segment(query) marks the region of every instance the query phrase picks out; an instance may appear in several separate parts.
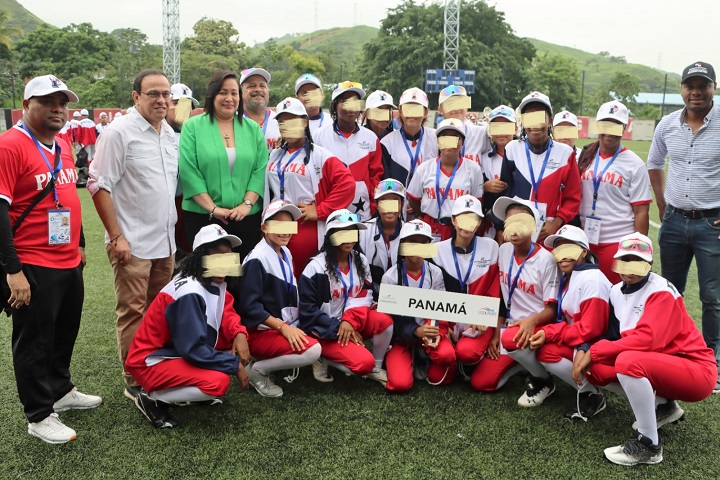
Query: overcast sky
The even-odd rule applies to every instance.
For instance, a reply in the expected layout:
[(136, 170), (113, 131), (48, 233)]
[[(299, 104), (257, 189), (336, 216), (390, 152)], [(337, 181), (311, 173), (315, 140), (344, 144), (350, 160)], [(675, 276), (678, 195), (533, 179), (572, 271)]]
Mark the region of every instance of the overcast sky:
[[(678, 73), (688, 64), (700, 60), (719, 66), (717, 55), (717, 32), (706, 23), (718, 18), (720, 3), (707, 1), (702, 8), (695, 8), (700, 4), (692, 3), (690, 9), (673, 11), (659, 2), (651, 0), (605, 0), (601, 2), (579, 2), (575, 0), (530, 1), (520, 0), (488, 0), (490, 4), (505, 12), (507, 21), (519, 36), (536, 38), (553, 43), (574, 47), (594, 53), (605, 50), (616, 56), (625, 56), (628, 62), (638, 63)], [(180, 20), (181, 38), (191, 34), (193, 24), (203, 16), (232, 22), (240, 33), (240, 40), (250, 45), (290, 33), (307, 33), (315, 30), (340, 26), (369, 25), (377, 28), (389, 9), (402, 2), (395, 0), (354, 0), (342, 2), (335, 0), (271, 0), (248, 2), (237, 0), (180, 0)], [(113, 1), (67, 0), (52, 2), (45, 0), (18, 0), (23, 6), (47, 22), (61, 27), (71, 23), (91, 22), (96, 29), (110, 32), (116, 28), (134, 27), (144, 32), (152, 43), (162, 44), (162, 0), (121, 0)], [(681, 30), (687, 28), (687, 35)]]

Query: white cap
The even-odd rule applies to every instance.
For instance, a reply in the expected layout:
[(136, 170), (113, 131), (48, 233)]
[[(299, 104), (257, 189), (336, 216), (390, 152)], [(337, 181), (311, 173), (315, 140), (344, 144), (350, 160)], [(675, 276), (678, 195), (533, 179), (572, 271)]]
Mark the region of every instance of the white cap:
[(444, 131), (451, 130), (461, 134), (464, 139), (465, 137), (465, 125), (461, 120), (453, 118), (447, 118), (439, 123), (436, 132), (436, 136), (439, 136), (440, 133)]
[(264, 78), (267, 83), (269, 83), (271, 79), (271, 74), (264, 69), (257, 67), (249, 68), (242, 71), (239, 83), (241, 85), (251, 76), (255, 75), (259, 75)]
[(80, 115), (83, 116), (88, 116), (89, 114), (88, 110), (83, 108), (82, 110), (81, 108)]
[(215, 224), (213, 224), (202, 227), (196, 235), (193, 242), (193, 250), (195, 250), (199, 247), (206, 244), (215, 242), (215, 241), (223, 239), (228, 240), (233, 248), (240, 246), (242, 242), (237, 236), (228, 234), (223, 228)]
[(522, 199), (516, 196), (512, 198), (503, 196), (498, 198), (495, 202), (492, 209), (493, 215), (496, 218), (501, 221), (505, 221), (507, 209), (512, 205), (521, 205), (527, 207), (531, 210), (533, 217), (537, 220), (540, 216), (532, 201)]
[(624, 125), (628, 125), (628, 109), (624, 104), (618, 101), (611, 101), (600, 106), (596, 116), (596, 121), (609, 120), (614, 120), (618, 121)]
[(199, 101), (192, 97), (192, 90), (184, 84), (180, 83), (175, 83), (170, 88), (173, 100), (178, 100), (182, 98), (189, 98), (192, 102), (193, 106), (199, 106)]
[(118, 118), (122, 117), (122, 113), (119, 111), (114, 114), (114, 118)]
[(333, 91), (331, 96), (331, 100), (335, 100), (339, 96), (348, 91), (357, 93), (361, 99), (365, 97), (366, 93), (363, 89), (361, 84), (357, 82), (348, 81), (344, 81), (339, 83)]
[(556, 233), (547, 237), (544, 242), (545, 247), (554, 248), (555, 240), (562, 239), (570, 241), (580, 246), (584, 249), (589, 251), (589, 242), (586, 235), (582, 229), (571, 225), (563, 225)]
[(66, 94), (69, 102), (74, 103), (80, 101), (75, 93), (68, 89), (63, 81), (52, 75), (45, 75), (43, 76), (36, 77), (29, 81), (25, 87), (24, 94), (24, 99), (29, 99), (33, 97), (44, 96), (53, 94), (57, 92), (62, 92)]
[[(653, 259), (653, 245), (651, 239), (640, 233), (636, 232), (631, 234), (626, 235), (621, 238), (618, 244), (618, 250), (614, 257), (615, 258), (620, 258), (626, 256), (636, 256), (649, 263), (652, 263)], [(641, 251), (637, 244), (644, 244), (648, 247), (645, 251)]]
[(412, 87), (412, 88), (405, 90), (402, 94), (399, 101), (399, 106), (407, 103), (416, 103), (428, 108), (429, 104), (428, 98), (426, 93), (422, 90), (416, 87)]
[(283, 113), (287, 113), (298, 116), (307, 116), (307, 112), (302, 102), (295, 98), (291, 97), (287, 97), (276, 106), (276, 116), (277, 116)]
[(451, 213), (452, 217), (465, 213), (473, 213), (477, 214), (480, 218), (484, 217), (482, 210), (482, 205), (480, 200), (475, 197), (471, 195), (462, 195), (456, 199), (453, 205)]
[(322, 83), (318, 77), (310, 73), (306, 73), (299, 76), (295, 83), (295, 93), (297, 94), (301, 87), (307, 84), (311, 84), (317, 86), (318, 88), (322, 88)]
[(498, 118), (504, 118), (508, 120), (513, 123), (517, 123), (517, 119), (515, 111), (511, 108), (505, 105), (500, 105), (489, 112), (488, 117), (488, 122), (492, 122)]
[(439, 105), (441, 105), (449, 98), (455, 96), (460, 96), (467, 97), (467, 93), (465, 88), (461, 86), (454, 85), (450, 85), (440, 91), (439, 95), (438, 100)]
[(359, 215), (357, 213), (353, 213), (346, 209), (341, 209), (331, 213), (326, 220), (326, 226), (327, 230), (326, 235), (333, 229), (340, 229), (351, 226), (355, 226), (360, 230), (366, 230), (367, 226), (361, 222)]
[(266, 220), (277, 214), (281, 212), (287, 212), (291, 214), (293, 220), (297, 220), (301, 217), (302, 213), (298, 207), (293, 204), (283, 200), (275, 200), (265, 207), (262, 213), (262, 224), (265, 224)]
[(565, 123), (566, 122), (571, 124), (576, 127), (578, 126), (578, 120), (576, 115), (568, 111), (562, 111), (554, 116), (552, 125), (554, 127), (561, 123)]
[(82, 114), (78, 111), (74, 111), (76, 112), (73, 112), (73, 118), (79, 118), (81, 115)]
[(398, 108), (393, 104), (394, 100), (392, 96), (388, 93), (380, 90), (376, 90), (369, 95), (366, 100), (366, 109), (378, 108), (382, 106), (390, 106), (393, 108)]
[(386, 195), (393, 194), (406, 198), (406, 190), (403, 184), (399, 181), (395, 179), (389, 178), (381, 181), (377, 185), (374, 190), (374, 199), (377, 200)]
[(402, 227), (399, 236), (399, 241), (412, 236), (419, 235), (423, 236), (427, 238), (431, 241), (433, 240), (431, 227), (424, 221), (417, 219), (406, 222)]
[(108, 114), (105, 112), (101, 112), (99, 116), (99, 118), (103, 118), (108, 117)]
[(529, 94), (525, 96), (518, 107), (521, 113), (528, 104), (533, 103), (540, 103), (548, 107), (552, 116), (552, 107), (548, 96), (538, 91), (534, 91)]

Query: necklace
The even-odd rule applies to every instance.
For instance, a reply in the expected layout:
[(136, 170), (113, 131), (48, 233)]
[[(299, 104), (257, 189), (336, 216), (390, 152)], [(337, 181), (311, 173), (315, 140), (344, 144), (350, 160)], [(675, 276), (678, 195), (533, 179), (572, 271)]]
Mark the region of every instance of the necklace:
[(229, 147), (229, 143), (230, 135), (226, 133), (223, 136), (227, 147)]

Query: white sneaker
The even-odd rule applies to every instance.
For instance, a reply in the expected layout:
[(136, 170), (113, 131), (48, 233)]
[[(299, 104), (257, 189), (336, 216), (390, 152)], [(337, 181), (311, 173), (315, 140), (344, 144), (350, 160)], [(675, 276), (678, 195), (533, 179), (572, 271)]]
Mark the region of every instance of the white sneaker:
[(273, 382), (269, 375), (264, 375), (254, 370), (253, 364), (249, 364), (246, 369), (251, 384), (259, 394), (265, 397), (270, 397), (277, 398), (283, 396), (283, 390)]
[(374, 367), (370, 374), (366, 375), (365, 378), (376, 381), (380, 383), (385, 387), (387, 380), (387, 372), (383, 369), (378, 367)]
[(54, 411), (58, 413), (73, 409), (88, 409), (96, 407), (102, 403), (102, 398), (99, 396), (85, 394), (80, 392), (75, 387), (53, 405)]
[(325, 383), (331, 382), (335, 379), (328, 373), (328, 364), (321, 358), (314, 362), (312, 366), (313, 375), (316, 380)]
[(545, 399), (554, 393), (555, 387), (552, 378), (544, 379), (533, 377), (531, 377), (531, 381), (529, 384), (528, 388), (518, 400), (518, 406), (529, 408), (541, 405)]
[(32, 423), (28, 423), (28, 433), (39, 438), (48, 443), (53, 444), (60, 444), (72, 441), (77, 438), (75, 431), (62, 423), (56, 413), (53, 413), (44, 419), (38, 422)]
[(621, 445), (613, 447), (605, 448), (604, 453), (606, 458), (613, 463), (625, 466), (634, 466), (640, 464), (657, 464), (663, 461), (663, 449), (660, 441), (655, 446), (649, 438), (639, 435), (637, 439), (633, 438)]

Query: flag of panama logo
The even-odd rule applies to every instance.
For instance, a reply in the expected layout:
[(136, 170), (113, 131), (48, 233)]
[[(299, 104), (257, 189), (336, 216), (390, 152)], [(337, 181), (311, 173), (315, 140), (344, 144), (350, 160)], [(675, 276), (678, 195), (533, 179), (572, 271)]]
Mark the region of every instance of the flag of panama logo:
[(55, 77), (50, 77), (51, 85), (52, 88), (61, 88), (63, 84), (63, 82), (59, 79)]
[(283, 102), (283, 110), (287, 110), (290, 107), (291, 103), (289, 100), (285, 100), (287, 101)]
[(610, 108), (609, 114), (610, 113), (611, 114), (616, 113), (619, 109), (619, 107), (617, 105), (613, 104)]
[(471, 199), (466, 199), (465, 202), (465, 207), (468, 208), (472, 207), (472, 206), (474, 203), (475, 202)]

